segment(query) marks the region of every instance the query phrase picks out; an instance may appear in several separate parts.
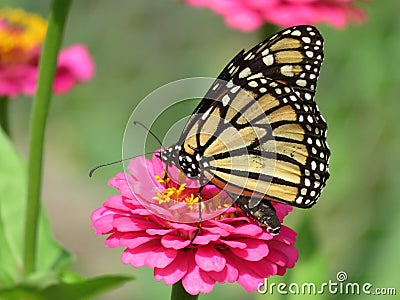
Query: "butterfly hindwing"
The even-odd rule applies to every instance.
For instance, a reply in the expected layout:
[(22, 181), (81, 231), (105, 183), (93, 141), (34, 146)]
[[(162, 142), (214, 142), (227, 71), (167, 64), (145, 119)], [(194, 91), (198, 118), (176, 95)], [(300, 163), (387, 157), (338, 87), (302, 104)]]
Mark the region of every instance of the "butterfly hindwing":
[[(289, 87), (281, 83), (264, 78), (256, 78), (256, 82), (265, 89), (264, 93), (254, 94), (243, 89), (237, 92), (235, 96), (228, 92), (231, 101), (225, 104), (221, 101), (212, 111), (217, 114), (210, 113), (206, 118), (200, 118), (199, 127), (204, 132), (217, 132), (216, 136), (208, 135), (201, 139), (204, 144), (196, 145), (200, 148), (204, 147), (203, 157), (209, 166), (205, 170), (206, 177), (214, 184), (234, 193), (257, 197), (282, 202), (301, 207), (308, 207), (314, 204), (328, 176), (328, 164), (329, 152), (325, 139), (326, 123), (317, 117), (312, 110), (312, 105), (302, 99)], [(221, 110), (225, 111), (220, 118)], [(212, 118), (217, 121), (211, 123)]]

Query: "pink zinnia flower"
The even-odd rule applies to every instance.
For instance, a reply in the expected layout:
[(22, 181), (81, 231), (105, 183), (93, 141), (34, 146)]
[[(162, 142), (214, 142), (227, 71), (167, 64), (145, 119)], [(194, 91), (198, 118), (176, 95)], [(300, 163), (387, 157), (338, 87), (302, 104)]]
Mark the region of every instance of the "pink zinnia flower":
[(255, 30), (265, 23), (271, 23), (279, 26), (286, 27), (302, 24), (309, 24), (326, 23), (338, 28), (343, 28), (349, 21), (364, 21), (366, 17), (364, 11), (355, 5), (356, 0), (184, 0), (189, 4), (198, 7), (206, 7), (223, 16), (226, 23), (229, 27), (247, 31)]
[[(170, 178), (165, 177), (164, 166), (159, 158), (154, 154), (152, 161), (142, 157), (132, 160), (128, 167), (129, 173), (119, 173), (108, 183), (119, 190), (119, 195), (112, 196), (98, 209), (94, 211), (91, 218), (97, 234), (105, 234), (109, 235), (105, 242), (108, 247), (124, 247), (122, 262), (137, 267), (147, 266), (154, 269), (154, 278), (159, 281), (164, 280), (168, 286), (181, 280), (186, 291), (193, 295), (200, 293), (209, 293), (216, 283), (237, 282), (248, 291), (254, 291), (264, 279), (273, 275), (283, 275), (287, 268), (293, 267), (299, 255), (294, 245), (297, 233), (283, 225), (278, 236), (273, 236), (262, 229), (238, 209), (230, 207), (214, 218), (202, 221), (200, 230), (193, 240), (198, 228), (196, 223), (185, 223), (168, 220), (157, 215), (145, 208), (141, 203), (152, 201), (156, 204), (165, 201), (174, 201), (188, 206), (190, 211), (191, 204), (197, 203), (197, 190), (193, 188), (186, 188), (188, 181), (180, 185), (172, 183)], [(223, 197), (223, 192), (215, 196), (215, 186), (205, 187), (201, 193), (202, 201), (206, 201), (211, 197)], [(286, 214), (292, 210), (290, 206), (274, 203), (278, 216), (281, 221)], [(197, 208), (193, 207), (194, 213), (198, 214)]]
[[(31, 96), (35, 93), (38, 74), (38, 65), (41, 52), (41, 48), (47, 28), (47, 24), (45, 20), (38, 15), (27, 13), (18, 9), (4, 9), (0, 11), (0, 96), (16, 97), (20, 94)], [(78, 44), (65, 49), (61, 49), (59, 55), (55, 79), (53, 87), (54, 92), (60, 94), (68, 92), (75, 84), (87, 81), (94, 75), (94, 63), (87, 50), (84, 46)]]

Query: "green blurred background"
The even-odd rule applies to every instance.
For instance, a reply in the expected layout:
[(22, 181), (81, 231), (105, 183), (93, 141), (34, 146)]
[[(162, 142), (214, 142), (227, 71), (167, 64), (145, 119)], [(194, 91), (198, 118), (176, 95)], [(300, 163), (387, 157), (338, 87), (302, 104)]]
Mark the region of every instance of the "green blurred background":
[[(103, 243), (105, 237), (96, 235), (90, 225), (90, 213), (117, 191), (107, 186), (107, 180), (123, 169), (120, 164), (101, 170), (90, 180), (87, 175), (90, 168), (100, 163), (120, 159), (123, 132), (127, 121), (136, 104), (156, 88), (174, 80), (197, 76), (216, 76), (229, 60), (242, 48), (249, 48), (265, 37), (262, 32), (244, 33), (228, 29), (220, 17), (207, 10), (198, 10), (174, 0), (148, 1), (144, 0), (128, 1), (85, 0), (74, 1), (65, 35), (64, 45), (80, 42), (85, 43), (96, 61), (97, 69), (95, 78), (87, 84), (75, 87), (68, 95), (54, 97), (49, 116), (46, 141), (45, 166), (43, 197), (57, 240), (77, 257), (73, 268), (87, 276), (118, 272), (135, 273), (137, 280), (97, 299), (168, 299), (170, 290), (163, 282), (155, 282), (150, 269), (134, 269), (120, 263), (121, 248), (108, 250)], [(335, 280), (337, 271), (346, 271), (349, 282), (370, 282), (375, 287), (395, 287), (400, 294), (400, 136), (399, 132), (400, 108), (400, 35), (399, 0), (363, 2), (369, 20), (361, 25), (351, 25), (342, 31), (324, 25), (318, 26), (325, 39), (326, 55), (320, 78), (316, 100), (329, 125), (328, 140), (332, 153), (330, 168), (331, 176), (318, 204), (311, 210), (296, 210), (284, 221), (298, 232), (299, 262), (282, 278), (273, 278), (274, 282), (325, 282)], [(20, 98), (11, 103), (11, 133), (22, 155), (26, 157), (28, 140), (27, 131), (32, 99)], [(210, 295), (201, 295), (199, 299), (277, 299), (283, 296), (247, 292), (236, 284), (217, 285)], [(46, 15), (50, 1), (3, 0), (4, 5), (19, 7)], [(323, 294), (318, 299), (360, 299), (365, 296)], [(398, 296), (382, 296), (382, 299), (400, 299)], [(289, 298), (301, 299), (309, 296), (285, 296)], [(195, 107), (189, 103), (185, 109), (189, 112)], [(163, 130), (155, 128), (156, 133), (161, 134)]]

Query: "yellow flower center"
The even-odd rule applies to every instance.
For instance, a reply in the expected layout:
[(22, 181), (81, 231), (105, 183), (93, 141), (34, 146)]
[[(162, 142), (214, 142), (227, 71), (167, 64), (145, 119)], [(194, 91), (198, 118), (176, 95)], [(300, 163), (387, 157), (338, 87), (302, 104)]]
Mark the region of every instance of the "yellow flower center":
[(166, 203), (172, 200), (180, 202), (186, 202), (191, 210), (195, 203), (199, 202), (199, 198), (194, 196), (193, 194), (182, 196), (182, 194), (185, 189), (186, 183), (181, 184), (178, 188), (172, 187), (169, 186), (170, 178), (166, 176), (166, 172), (164, 170), (162, 176), (155, 175), (156, 180), (160, 183), (164, 185), (165, 189), (162, 193), (158, 192), (152, 199), (158, 201), (159, 204)]
[(47, 21), (38, 15), (30, 13), (17, 9), (6, 8), (0, 10), (0, 65), (15, 64), (26, 62), (29, 58), (28, 54), (33, 49), (38, 46), (43, 42), (47, 28)]

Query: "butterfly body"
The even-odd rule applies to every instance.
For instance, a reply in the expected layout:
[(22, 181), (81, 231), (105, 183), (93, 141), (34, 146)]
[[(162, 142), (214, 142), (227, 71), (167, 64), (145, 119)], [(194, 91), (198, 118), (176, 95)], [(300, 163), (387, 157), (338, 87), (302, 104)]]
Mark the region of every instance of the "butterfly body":
[(161, 159), (168, 165), (177, 165), (190, 179), (197, 179), (201, 185), (213, 184), (231, 195), (237, 206), (273, 234), (279, 233), (280, 224), (270, 200), (303, 208), (308, 208), (315, 204), (329, 176), (328, 163), (330, 153), (326, 140), (327, 125), (313, 99), (320, 67), (323, 59), (322, 37), (316, 28), (307, 25), (288, 28), (259, 44), (247, 52), (241, 51), (225, 68), (213, 84), (188, 121), (178, 142), (160, 153)]

